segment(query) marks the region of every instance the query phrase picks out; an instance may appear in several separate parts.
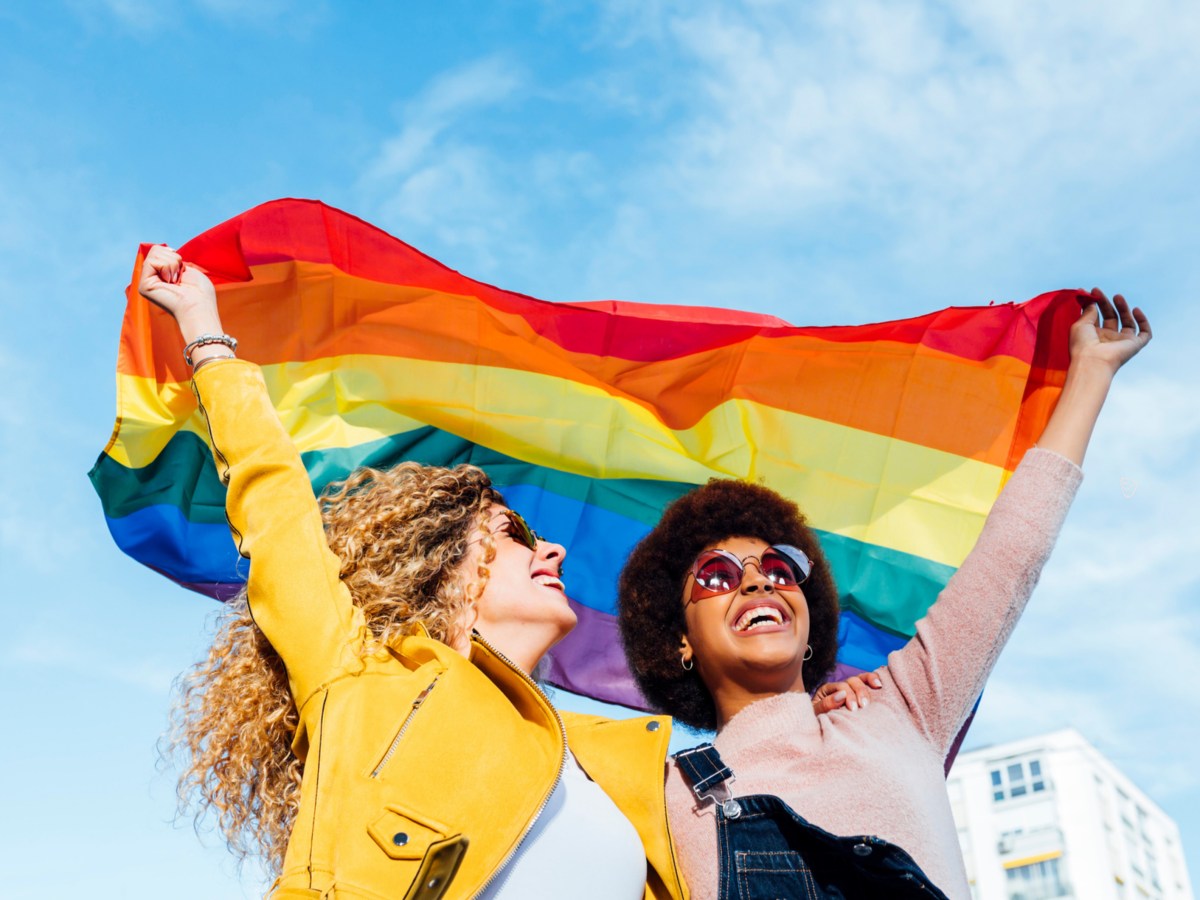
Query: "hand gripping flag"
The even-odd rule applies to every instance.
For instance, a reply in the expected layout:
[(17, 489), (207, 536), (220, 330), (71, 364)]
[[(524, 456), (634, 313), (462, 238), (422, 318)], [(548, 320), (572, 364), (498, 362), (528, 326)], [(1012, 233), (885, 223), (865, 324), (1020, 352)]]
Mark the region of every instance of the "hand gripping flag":
[[(568, 547), (567, 588), (580, 623), (552, 652), (549, 681), (600, 700), (642, 706), (623, 658), (615, 622), (616, 578), (623, 561), (670, 501), (714, 476), (759, 480), (798, 501), (821, 538), (841, 592), (840, 674), (874, 668), (914, 633), (914, 626), (973, 545), (999, 490), (1046, 422), (1065, 377), (1068, 327), (1080, 310), (1075, 290), (1045, 294), (1024, 303), (948, 309), (911, 319), (851, 327), (797, 327), (767, 316), (707, 308), (612, 302), (552, 303), (502, 290), (458, 274), (373, 226), (317, 201), (279, 200), (252, 209), (187, 242), (180, 253), (214, 277), (224, 325), (240, 342), (239, 355), (262, 365), (277, 412), (301, 452), (316, 493), (362, 464), (383, 468), (405, 459), (440, 465), (481, 465), (535, 529)], [(136, 294), (145, 245), (135, 265), (117, 358), (117, 425), (90, 475), (120, 549), (180, 584), (224, 600), (244, 582), (247, 563), (238, 557), (224, 517), (224, 489), (217, 478), (174, 321)]]

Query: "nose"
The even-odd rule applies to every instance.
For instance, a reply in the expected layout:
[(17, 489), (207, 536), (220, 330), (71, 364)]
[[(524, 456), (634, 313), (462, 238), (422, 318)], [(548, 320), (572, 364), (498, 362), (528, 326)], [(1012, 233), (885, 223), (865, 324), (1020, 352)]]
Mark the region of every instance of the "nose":
[(757, 560), (751, 559), (744, 564), (741, 587), (742, 593), (752, 593), (759, 592), (774, 593), (774, 584), (763, 572)]
[(557, 562), (560, 574), (562, 570), (566, 555), (566, 550), (563, 545), (543, 539), (539, 539), (537, 547), (537, 557), (547, 562)]

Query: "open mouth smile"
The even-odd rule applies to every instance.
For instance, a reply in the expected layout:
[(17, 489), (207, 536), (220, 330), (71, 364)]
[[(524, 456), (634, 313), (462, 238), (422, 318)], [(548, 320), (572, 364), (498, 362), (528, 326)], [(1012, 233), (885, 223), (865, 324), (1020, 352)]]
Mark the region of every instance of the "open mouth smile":
[(540, 571), (535, 573), (530, 577), (535, 583), (555, 589), (561, 592), (565, 593), (565, 587), (563, 582), (560, 577), (548, 571)]
[(744, 605), (739, 611), (731, 626), (731, 630), (736, 634), (747, 634), (768, 631), (784, 630), (792, 621), (792, 616), (782, 603), (768, 599), (755, 599)]

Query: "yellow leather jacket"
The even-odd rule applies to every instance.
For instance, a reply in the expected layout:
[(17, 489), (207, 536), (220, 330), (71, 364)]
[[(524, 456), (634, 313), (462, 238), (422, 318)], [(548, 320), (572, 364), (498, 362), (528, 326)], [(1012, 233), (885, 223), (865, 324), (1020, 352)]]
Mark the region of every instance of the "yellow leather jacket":
[(402, 638), (374, 655), (362, 653), (366, 623), (339, 578), (339, 561), (328, 547), (307, 475), (269, 400), (260, 370), (247, 362), (234, 360), (209, 362), (195, 375), (194, 388), (207, 421), (218, 471), (227, 488), (227, 516), (241, 555), (251, 560), (247, 594), (252, 615), (283, 660), (300, 717), (293, 748), (304, 764), (301, 802), (273, 898), (466, 898), (476, 896), (514, 853), (558, 782), (568, 743), (588, 775), (605, 790), (640, 833), (648, 860), (646, 898), (685, 898), (667, 825), (663, 786), (670, 722), (661, 716), (620, 721), (556, 712), (533, 681), (482, 639), (474, 638), (469, 659), (423, 634)]

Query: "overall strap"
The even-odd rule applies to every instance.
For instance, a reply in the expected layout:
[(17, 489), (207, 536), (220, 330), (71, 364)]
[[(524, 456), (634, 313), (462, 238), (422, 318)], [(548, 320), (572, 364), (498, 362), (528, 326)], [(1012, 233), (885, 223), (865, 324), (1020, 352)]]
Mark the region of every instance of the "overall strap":
[(706, 742), (695, 747), (678, 752), (672, 756), (680, 771), (700, 801), (711, 800), (719, 804), (726, 817), (735, 818), (741, 814), (741, 805), (731, 795), (727, 782), (734, 778), (732, 770), (725, 764), (714, 746)]

